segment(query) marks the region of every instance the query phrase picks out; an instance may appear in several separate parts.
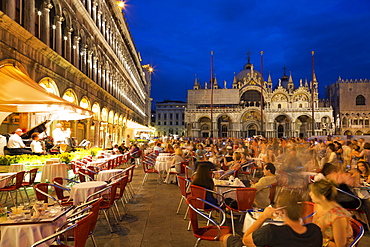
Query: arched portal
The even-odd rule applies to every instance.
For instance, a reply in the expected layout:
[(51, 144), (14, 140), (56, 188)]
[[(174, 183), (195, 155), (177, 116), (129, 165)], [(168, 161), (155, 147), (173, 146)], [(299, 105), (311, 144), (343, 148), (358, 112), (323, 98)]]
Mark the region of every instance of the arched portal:
[(290, 126), (291, 122), (289, 118), (287, 116), (283, 115), (280, 115), (276, 117), (274, 121), (274, 129), (278, 131), (277, 136), (279, 138), (290, 136)]
[(311, 119), (310, 117), (303, 115), (297, 118), (297, 125), (299, 129), (298, 128), (299, 136), (300, 138), (304, 138), (308, 137), (308, 133), (311, 129), (312, 126)]
[(210, 118), (206, 117), (201, 117), (203, 118), (200, 118), (198, 122), (200, 127), (201, 137), (208, 137), (210, 136), (211, 122)]
[(248, 126), (247, 129), (247, 133), (248, 137), (252, 137), (257, 134), (257, 132), (258, 126), (256, 124), (252, 124)]
[(222, 115), (222, 116), (218, 118), (217, 126), (218, 128), (218, 136), (221, 137), (227, 137), (229, 136), (228, 133), (230, 126), (231, 121), (230, 117), (226, 115)]

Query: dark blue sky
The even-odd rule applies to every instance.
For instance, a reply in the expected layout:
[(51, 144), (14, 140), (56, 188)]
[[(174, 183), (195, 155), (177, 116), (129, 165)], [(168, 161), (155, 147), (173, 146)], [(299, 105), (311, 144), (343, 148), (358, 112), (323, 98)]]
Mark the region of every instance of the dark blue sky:
[(188, 1), (180, 0), (159, 0), (153, 1), (127, 0), (125, 13), (134, 42), (143, 59), (143, 64), (150, 63), (156, 68), (152, 78), (152, 97), (154, 101), (171, 100), (186, 100), (187, 89), (192, 89), (195, 73), (202, 83), (210, 80), (210, 51), (214, 51), (214, 70), (219, 84), (223, 87), (223, 81), (226, 80), (230, 89), (234, 73), (238, 73), (247, 61), (246, 52), (251, 51), (251, 61), (257, 70), (260, 70), (260, 51), (264, 51), (264, 79), (267, 80), (268, 71), (270, 72), (275, 86), (283, 74), (283, 67), (287, 66), (287, 74), (291, 71), (295, 84), (299, 86), (299, 79), (311, 79), (311, 50), (315, 51), (315, 71), (320, 87), (320, 97), (325, 97), (324, 86), (336, 81), (340, 75), (343, 79), (359, 79), (370, 78), (370, 0), (349, 1), (345, 0), (203, 0)]

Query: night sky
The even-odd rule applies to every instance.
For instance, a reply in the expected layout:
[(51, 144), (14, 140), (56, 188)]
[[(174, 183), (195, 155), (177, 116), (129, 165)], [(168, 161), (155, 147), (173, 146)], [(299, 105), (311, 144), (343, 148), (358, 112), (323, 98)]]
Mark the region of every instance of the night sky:
[(345, 0), (199, 0), (192, 1), (176, 0), (158, 0), (154, 1), (128, 0), (124, 10), (135, 45), (143, 60), (143, 64), (150, 63), (155, 69), (152, 79), (152, 89), (151, 96), (155, 101), (170, 100), (186, 100), (187, 89), (192, 89), (195, 76), (203, 83), (210, 80), (210, 51), (214, 51), (214, 70), (218, 83), (222, 88), (224, 79), (230, 89), (234, 74), (242, 70), (247, 61), (247, 51), (251, 52), (251, 63), (255, 64), (255, 69), (260, 70), (260, 51), (264, 51), (264, 77), (266, 81), (269, 71), (275, 86), (283, 74), (283, 67), (286, 67), (287, 74), (292, 73), (294, 82), (298, 87), (300, 79), (311, 81), (311, 51), (315, 51), (315, 71), (319, 85), (320, 98), (325, 97), (325, 86), (337, 81), (339, 76), (343, 79), (370, 79), (370, 0), (349, 1)]

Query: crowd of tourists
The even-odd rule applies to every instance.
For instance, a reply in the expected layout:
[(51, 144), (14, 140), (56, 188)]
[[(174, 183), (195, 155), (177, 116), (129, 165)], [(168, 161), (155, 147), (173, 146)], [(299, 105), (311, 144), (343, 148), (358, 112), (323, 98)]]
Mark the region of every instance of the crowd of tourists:
[[(155, 152), (173, 153), (173, 171), (180, 172), (180, 162), (186, 160), (195, 161), (189, 163), (196, 171), (192, 184), (213, 190), (215, 185), (212, 179), (209, 175), (211, 170), (235, 171), (234, 175), (239, 176), (247, 186), (257, 188), (257, 193), (254, 204), (258, 208), (267, 208), (260, 219), (242, 237), (234, 236), (228, 236), (224, 238), (226, 246), (274, 245), (278, 242), (284, 246), (293, 246), (296, 242), (303, 246), (346, 246), (353, 240), (353, 236), (349, 221), (352, 216), (342, 205), (338, 198), (338, 188), (357, 196), (355, 188), (367, 185), (370, 181), (370, 171), (368, 162), (370, 158), (370, 143), (366, 142), (362, 138), (357, 140), (343, 140), (336, 138), (329, 140), (294, 138), (269, 138), (258, 137), (242, 139), (233, 138), (173, 139), (158, 140), (138, 146), (134, 144), (124, 148), (124, 152), (136, 153), (138, 148), (142, 153)], [(277, 182), (282, 192), (277, 198), (275, 208), (283, 207), (285, 227), (281, 228), (272, 226), (262, 227), (263, 222), (275, 212), (274, 207), (268, 207), (270, 203), (267, 186)], [(302, 226), (299, 218), (302, 207), (301, 202), (308, 200), (315, 203), (315, 213), (312, 224)], [(254, 167), (259, 167), (260, 174), (247, 181), (243, 177), (251, 166), (246, 164), (250, 164)], [(362, 209), (369, 215), (369, 193), (360, 196), (362, 203)], [(211, 194), (207, 195), (207, 200), (217, 205), (217, 199)], [(284, 237), (270, 239), (277, 234)], [(296, 193), (283, 193), (291, 190)]]

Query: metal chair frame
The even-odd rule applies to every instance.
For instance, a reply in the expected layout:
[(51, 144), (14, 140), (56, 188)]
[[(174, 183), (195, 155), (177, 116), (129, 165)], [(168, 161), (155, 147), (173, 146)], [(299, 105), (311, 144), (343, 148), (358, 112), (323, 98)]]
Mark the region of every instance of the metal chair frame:
[[(191, 211), (192, 211), (206, 219), (207, 221), (212, 223), (215, 227), (211, 227), (207, 225), (206, 227), (198, 228), (198, 224), (194, 225), (192, 223), (196, 221), (192, 218), (194, 218), (194, 214), (190, 211), (191, 222), (193, 226), (193, 233), (196, 238), (197, 236), (197, 240), (195, 244), (195, 247), (197, 247), (202, 239), (202, 236), (199, 234), (198, 229), (202, 229), (203, 233), (208, 231), (209, 230), (213, 229), (217, 229), (217, 235), (213, 237), (214, 238), (210, 241), (218, 241), (222, 233), (222, 229), (221, 228), (225, 229), (227, 232), (225, 233), (230, 233), (230, 228), (226, 226), (223, 226), (226, 220), (226, 216), (224, 211), (219, 207), (211, 203), (199, 198), (193, 197), (189, 197), (186, 201)], [(219, 224), (213, 219), (202, 212), (194, 206), (192, 205), (191, 201), (195, 201), (194, 200), (200, 201), (214, 208), (218, 211), (220, 212), (221, 219)]]

